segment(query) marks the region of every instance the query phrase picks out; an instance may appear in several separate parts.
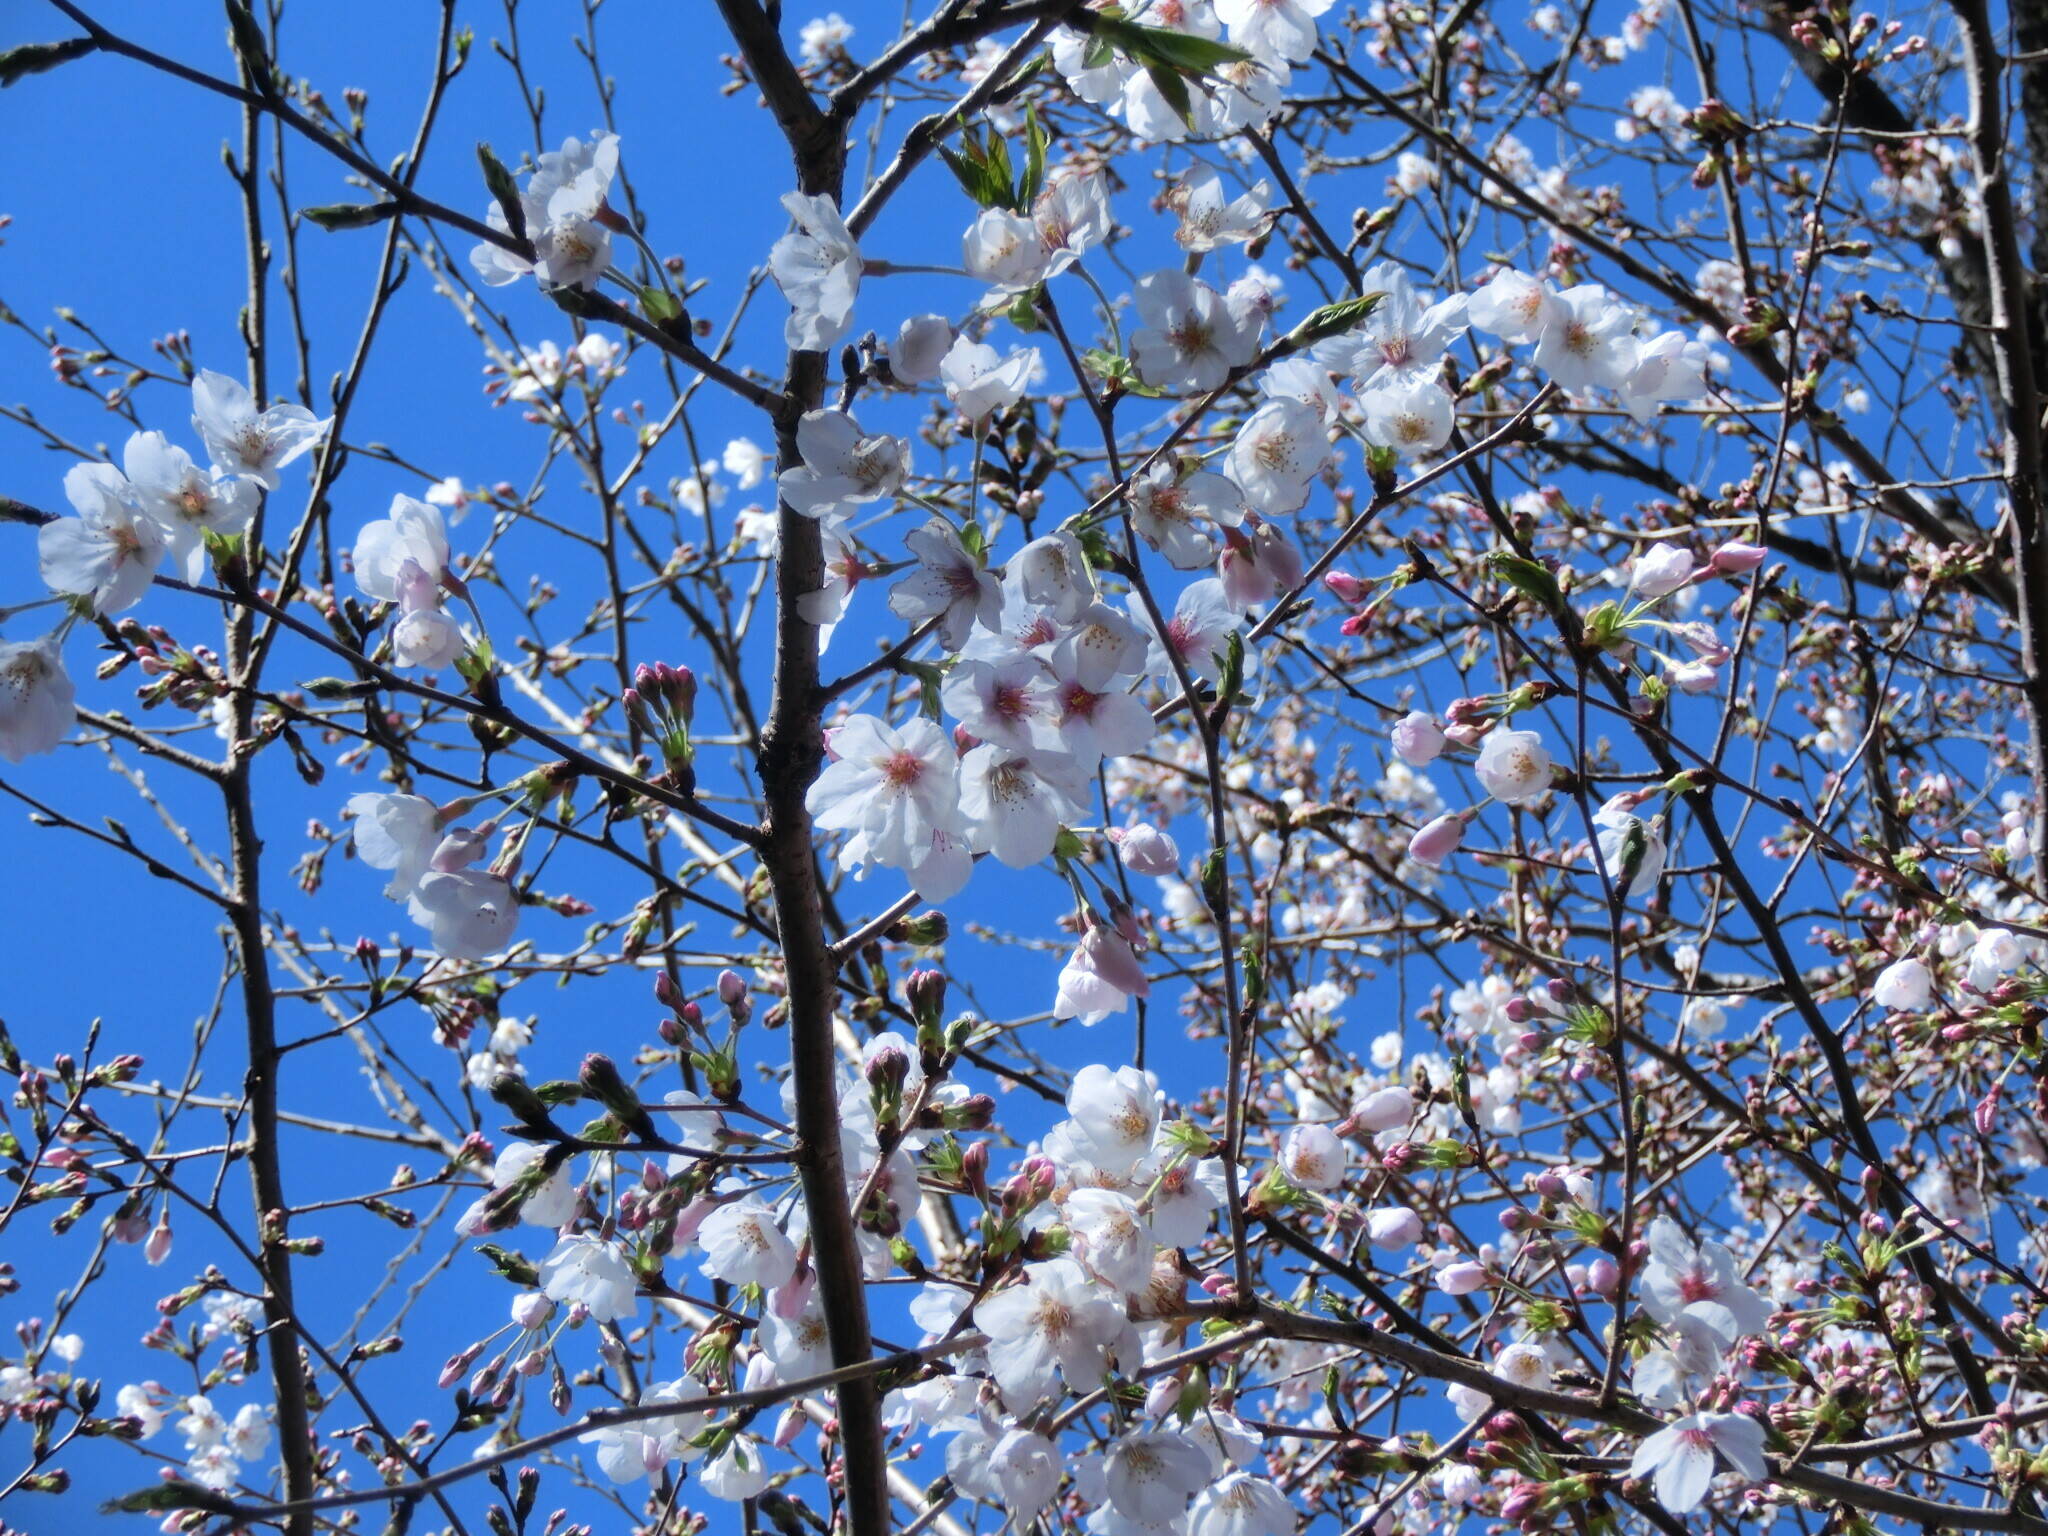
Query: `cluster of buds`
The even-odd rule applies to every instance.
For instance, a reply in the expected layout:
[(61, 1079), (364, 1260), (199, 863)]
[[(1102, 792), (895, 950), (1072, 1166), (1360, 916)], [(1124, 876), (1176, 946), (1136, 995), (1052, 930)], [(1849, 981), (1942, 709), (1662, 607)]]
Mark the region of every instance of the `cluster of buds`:
[(630, 720), (661, 752), (669, 779), (685, 793), (695, 790), (694, 749), (690, 737), (697, 687), (692, 671), (659, 663), (652, 667), (643, 664), (635, 669), (634, 684), (622, 696)]

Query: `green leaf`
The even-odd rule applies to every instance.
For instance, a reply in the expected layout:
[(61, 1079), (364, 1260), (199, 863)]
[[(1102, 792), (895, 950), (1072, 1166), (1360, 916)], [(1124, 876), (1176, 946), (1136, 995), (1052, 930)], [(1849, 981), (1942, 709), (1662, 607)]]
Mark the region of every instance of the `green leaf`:
[(232, 1515), (238, 1511), (235, 1503), (221, 1494), (192, 1482), (175, 1478), (107, 1502), (101, 1506), (101, 1513), (156, 1513), (190, 1509), (202, 1510), (212, 1514)]
[(683, 312), (681, 302), (666, 289), (650, 285), (640, 289), (639, 298), (643, 311), (649, 319), (659, 324), (679, 318)]
[(1094, 23), (1097, 35), (1107, 34), (1118, 49), (1142, 64), (1156, 64), (1189, 74), (1208, 75), (1225, 64), (1242, 62), (1252, 57), (1247, 51), (1225, 43), (1168, 28), (1146, 26), (1103, 16)]
[(495, 1273), (522, 1285), (530, 1287), (539, 1284), (539, 1271), (520, 1254), (495, 1244), (481, 1243), (476, 1250), (492, 1261)]
[(515, 180), (511, 173), (497, 158), (487, 142), (478, 141), (477, 153), (487, 187), (500, 208), (513, 239), (523, 242), (528, 238), (523, 202)]
[(1149, 62), (1144, 64), (1145, 72), (1167, 103), (1191, 130), (1195, 127), (1192, 109), (1192, 98), (1185, 78), (1171, 67)]
[(23, 44), (0, 53), (0, 88), (9, 87), (30, 75), (50, 71), (63, 64), (97, 51), (98, 44), (91, 38), (75, 38), (53, 43), (35, 43)]
[(239, 0), (229, 0), (227, 11), (234, 45), (254, 85), (267, 94), (273, 77), (269, 42), (250, 7)]
[(1027, 207), (1036, 199), (1044, 184), (1044, 178), (1048, 137), (1033, 105), (1026, 105), (1026, 137), (1027, 151), (1025, 172), (1018, 190), (1019, 207)]
[(1325, 305), (1312, 312), (1286, 336), (1285, 345), (1288, 350), (1298, 350), (1326, 338), (1348, 330), (1372, 314), (1387, 296), (1382, 290)]
[(300, 210), (300, 216), (325, 230), (334, 231), (371, 227), (394, 218), (398, 212), (398, 204), (392, 200), (367, 204), (343, 203), (307, 207)]

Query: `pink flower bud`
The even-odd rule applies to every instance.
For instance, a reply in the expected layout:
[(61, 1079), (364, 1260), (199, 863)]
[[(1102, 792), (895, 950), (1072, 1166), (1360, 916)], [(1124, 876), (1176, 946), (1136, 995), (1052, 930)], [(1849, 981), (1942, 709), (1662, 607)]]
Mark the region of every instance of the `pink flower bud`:
[(1586, 1287), (1597, 1295), (1606, 1296), (1612, 1295), (1619, 1284), (1621, 1277), (1620, 1267), (1611, 1256), (1602, 1254), (1595, 1257), (1586, 1269)]
[(1341, 602), (1354, 605), (1362, 601), (1368, 590), (1367, 585), (1359, 578), (1344, 572), (1332, 571), (1325, 574), (1323, 582), (1327, 590)]
[(1437, 1285), (1446, 1295), (1463, 1296), (1484, 1288), (1488, 1283), (1488, 1273), (1484, 1266), (1476, 1262), (1467, 1260), (1453, 1263), (1438, 1272), (1436, 1278)]
[(152, 1266), (159, 1265), (169, 1257), (172, 1247), (172, 1232), (167, 1209), (160, 1213), (156, 1224), (150, 1232), (144, 1248), (145, 1260)]
[(727, 969), (721, 971), (717, 979), (717, 993), (722, 1003), (730, 1008), (744, 1001), (747, 994), (746, 983), (734, 971)]
[(1170, 835), (1146, 823), (1141, 823), (1128, 829), (1111, 829), (1108, 835), (1118, 848), (1123, 864), (1135, 874), (1152, 876), (1171, 875), (1179, 869), (1180, 855), (1177, 845)]
[(1768, 551), (1762, 547), (1738, 541), (1730, 541), (1715, 551), (1710, 560), (1711, 570), (1722, 575), (1736, 575), (1754, 571), (1768, 558)]
[(1426, 824), (1413, 835), (1407, 849), (1407, 856), (1414, 862), (1437, 869), (1461, 844), (1465, 821), (1459, 813), (1447, 813)]
[(1413, 767), (1424, 766), (1439, 758), (1446, 744), (1446, 736), (1433, 717), (1422, 711), (1414, 711), (1405, 716), (1393, 726), (1390, 735), (1393, 748), (1402, 761)]

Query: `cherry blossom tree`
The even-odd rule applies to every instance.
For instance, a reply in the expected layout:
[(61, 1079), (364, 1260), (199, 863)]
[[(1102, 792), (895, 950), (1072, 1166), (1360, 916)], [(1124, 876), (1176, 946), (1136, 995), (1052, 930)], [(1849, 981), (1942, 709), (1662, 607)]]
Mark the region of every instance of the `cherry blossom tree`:
[[(219, 932), (219, 955), (122, 939), (165, 985), (211, 995), (202, 1023), (103, 1008), (79, 975), (73, 1016), (5, 1029), (0, 1486), (10, 1528), (81, 1529), (99, 1505), (179, 1531), (1089, 1532), (1091, 1536), (1411, 1536), (1449, 1528), (2048, 1532), (2047, 910), (2048, 548), (2036, 366), (2048, 329), (2048, 7), (1963, 1), (1897, 20), (1793, 3), (1348, 4), (1325, 0), (938, 0), (803, 17), (771, 1), (439, 4), (410, 127), (328, 72), (324, 8), (232, 0), (146, 44), (84, 2), (54, 0), (0, 63), (18, 109), (61, 116), (140, 78), (231, 115), (221, 253), (249, 266), (236, 355), (204, 355), (166, 294), (167, 335), (120, 336), (58, 272), (9, 265), (8, 345), (50, 365), (4, 463), (0, 788), (24, 822), (21, 862), (91, 868), (113, 908), (189, 905)], [(720, 71), (700, 119), (771, 142), (783, 177), (717, 194), (782, 231), (762, 241), (644, 193), (693, 133), (688, 103), (634, 101), (606, 63), (656, 37)], [(401, 351), (482, 355), (484, 396), (379, 420), (374, 371)], [(340, 258), (370, 278), (349, 334), (328, 334), (302, 280)], [(488, 475), (446, 461), (484, 418), (514, 427)], [(445, 142), (458, 102), (503, 124), (472, 157)], [(547, 85), (587, 75), (601, 120), (567, 121)], [(35, 965), (34, 873), (23, 876), (12, 964)]]

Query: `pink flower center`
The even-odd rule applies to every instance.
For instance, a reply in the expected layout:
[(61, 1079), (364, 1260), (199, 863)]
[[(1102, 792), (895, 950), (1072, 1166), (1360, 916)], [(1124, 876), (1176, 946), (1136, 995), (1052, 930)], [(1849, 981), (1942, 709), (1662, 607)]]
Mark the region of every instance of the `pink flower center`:
[(915, 754), (908, 751), (900, 751), (882, 760), (881, 768), (885, 781), (894, 788), (906, 790), (915, 786), (921, 781), (926, 769), (926, 763)]

